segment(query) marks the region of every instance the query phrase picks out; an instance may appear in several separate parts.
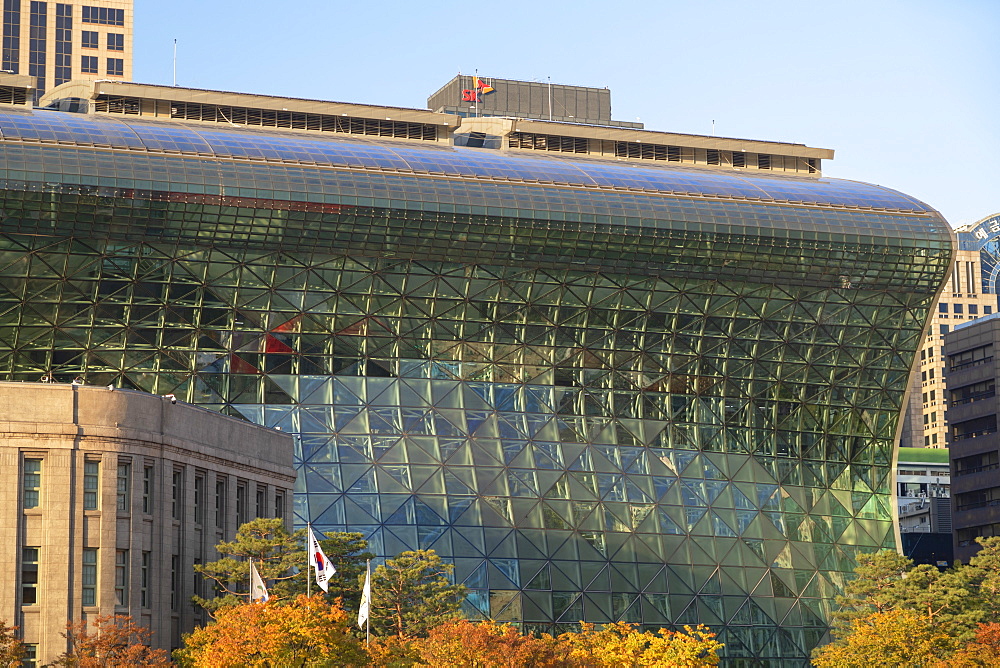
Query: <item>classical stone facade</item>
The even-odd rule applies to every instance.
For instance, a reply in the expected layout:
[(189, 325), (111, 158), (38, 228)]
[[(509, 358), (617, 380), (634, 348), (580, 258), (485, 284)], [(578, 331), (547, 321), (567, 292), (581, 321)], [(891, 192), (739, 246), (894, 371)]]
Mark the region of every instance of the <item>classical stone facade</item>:
[(193, 565), (218, 558), (213, 546), (223, 539), (231, 539), (239, 524), (257, 516), (289, 518), (293, 481), (291, 436), (156, 395), (67, 383), (0, 383), (0, 458), (5, 476), (0, 491), (0, 558), (13, 585), (0, 589), (0, 617), (17, 626), (40, 666), (65, 651), (65, 623), (114, 613), (127, 614), (154, 631), (154, 645), (168, 649), (179, 644), (180, 635), (204, 618), (189, 600), (205, 586), (192, 570)]

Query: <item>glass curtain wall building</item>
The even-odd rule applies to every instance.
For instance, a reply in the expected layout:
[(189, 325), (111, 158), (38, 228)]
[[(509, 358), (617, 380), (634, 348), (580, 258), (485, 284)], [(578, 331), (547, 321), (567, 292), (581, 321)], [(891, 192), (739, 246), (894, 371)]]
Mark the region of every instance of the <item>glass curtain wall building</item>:
[(469, 610), (531, 629), (557, 630), (580, 620), (637, 622), (654, 627), (703, 622), (719, 632), (729, 658), (801, 662), (826, 633), (829, 609), (860, 553), (895, 546), (891, 501), (893, 445), (914, 352), (952, 257), (952, 235), (939, 213), (896, 191), (852, 182), (390, 141), (53, 112), (0, 111), (0, 184), (4, 215), (0, 239), (0, 369), (5, 380), (74, 379), (166, 394), (293, 433), (297, 440), (296, 520), (324, 530), (363, 531), (379, 556), (430, 547), (456, 564), (456, 578), (470, 587)]

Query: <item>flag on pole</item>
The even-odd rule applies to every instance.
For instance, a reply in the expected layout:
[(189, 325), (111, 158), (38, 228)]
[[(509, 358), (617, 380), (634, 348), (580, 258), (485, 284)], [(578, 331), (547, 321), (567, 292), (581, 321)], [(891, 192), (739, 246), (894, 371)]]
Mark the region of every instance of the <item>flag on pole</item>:
[(324, 592), (328, 592), (329, 580), (336, 572), (336, 569), (327, 558), (313, 532), (310, 525), (308, 527), (309, 553), (309, 565), (315, 568), (315, 575), (317, 584)]
[(488, 84), (482, 79), (477, 76), (474, 76), (474, 88), (478, 90), (482, 94), (488, 94), (494, 91), (496, 89), (494, 87)]
[(269, 596), (265, 584), (251, 558), (250, 563), (250, 577), (251, 581), (250, 588), (250, 595), (251, 601), (268, 602)]
[(358, 624), (360, 628), (364, 628), (369, 618), (371, 599), (371, 581), (370, 560), (367, 565), (366, 574), (358, 616)]

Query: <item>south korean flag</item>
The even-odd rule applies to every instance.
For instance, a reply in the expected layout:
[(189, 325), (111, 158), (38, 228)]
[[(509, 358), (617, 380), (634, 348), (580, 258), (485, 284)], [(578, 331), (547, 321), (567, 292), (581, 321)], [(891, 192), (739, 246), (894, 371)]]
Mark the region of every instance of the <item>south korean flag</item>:
[(329, 580), (337, 571), (327, 558), (313, 532), (310, 525), (308, 531), (309, 555), (309, 565), (315, 568), (315, 575), (317, 584), (324, 592), (328, 592)]

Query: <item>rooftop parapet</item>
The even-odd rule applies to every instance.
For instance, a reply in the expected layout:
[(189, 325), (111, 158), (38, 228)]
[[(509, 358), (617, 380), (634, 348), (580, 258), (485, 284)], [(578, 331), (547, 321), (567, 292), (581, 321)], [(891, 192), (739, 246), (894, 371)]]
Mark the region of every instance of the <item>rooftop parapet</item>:
[(15, 74), (8, 72), (0, 72), (0, 104), (5, 105), (26, 106), (30, 106), (32, 97), (32, 92), (35, 87), (35, 77), (24, 75)]
[(655, 161), (724, 169), (749, 170), (812, 176), (822, 176), (821, 164), (823, 159), (833, 159), (834, 151), (830, 149), (812, 148), (801, 144), (673, 133), (630, 128), (623, 128), (514, 118), (480, 117), (463, 119), (454, 139), (456, 144), (518, 151), (523, 150), (552, 152), (622, 160)]
[(652, 131), (644, 129), (497, 116), (466, 118), (427, 110), (312, 100), (115, 81), (72, 81), (46, 93), (40, 104), (65, 111), (220, 124), (240, 128), (260, 128), (326, 132), (449, 144), (507, 151), (542, 151), (625, 161), (647, 161), (741, 171), (746, 170), (821, 177), (823, 159), (833, 159), (834, 151), (801, 144)]
[[(42, 99), (40, 104), (68, 111), (88, 111), (93, 113), (138, 116), (163, 119), (217, 123), (238, 127), (258, 127), (306, 131), (320, 131), (438, 142), (450, 142), (452, 133), (461, 121), (457, 116), (417, 109), (336, 102), (115, 81), (73, 81), (51, 90)], [(86, 110), (79, 104), (87, 101)]]
[(222, 458), (239, 465), (251, 465), (280, 472), (291, 477), (293, 443), (290, 435), (176, 400), (171, 394), (163, 397), (143, 392), (75, 384), (49, 382), (29, 383), (0, 381), (0, 435), (8, 433), (34, 433), (40, 438), (73, 435), (136, 440), (185, 450), (198, 449), (205, 455)]

